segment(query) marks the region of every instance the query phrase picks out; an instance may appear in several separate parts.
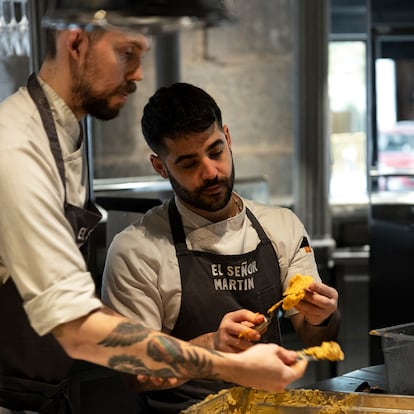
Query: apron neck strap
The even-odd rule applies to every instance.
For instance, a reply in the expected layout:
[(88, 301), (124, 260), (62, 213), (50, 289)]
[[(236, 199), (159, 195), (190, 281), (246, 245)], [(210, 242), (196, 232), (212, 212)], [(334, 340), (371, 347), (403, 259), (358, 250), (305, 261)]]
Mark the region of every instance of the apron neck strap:
[(57, 166), (61, 180), (65, 189), (65, 200), (66, 198), (65, 171), (61, 148), (59, 142), (55, 124), (51, 109), (44, 92), (40, 85), (40, 84), (35, 73), (32, 73), (29, 77), (27, 83), (27, 87), (30, 95), (36, 105), (40, 115), (44, 128), (49, 140), (51, 150)]

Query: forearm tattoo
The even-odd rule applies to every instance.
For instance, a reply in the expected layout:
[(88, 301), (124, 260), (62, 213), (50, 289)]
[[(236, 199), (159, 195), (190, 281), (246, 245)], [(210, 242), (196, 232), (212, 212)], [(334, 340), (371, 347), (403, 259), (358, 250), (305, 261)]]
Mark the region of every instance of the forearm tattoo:
[[(129, 322), (122, 322), (103, 340), (97, 343), (105, 347), (126, 347), (141, 342), (147, 341), (147, 357), (155, 362), (165, 365), (158, 369), (154, 369), (147, 366), (144, 361), (139, 358), (135, 355), (127, 354), (120, 354), (112, 356), (108, 362), (108, 366), (116, 370), (135, 375), (139, 374), (166, 378), (172, 377), (183, 378), (214, 378), (212, 363), (210, 359), (204, 354), (200, 354), (201, 349), (191, 346), (190, 350), (184, 351), (179, 341), (170, 336), (158, 335), (154, 335), (150, 338), (150, 330), (142, 325)], [(205, 352), (216, 355), (220, 355), (219, 353), (205, 350)]]
[(129, 346), (135, 343), (142, 342), (147, 337), (149, 333), (149, 329), (141, 325), (128, 322), (123, 322), (118, 325), (111, 333), (108, 337), (98, 343), (98, 345), (102, 345), (106, 347), (115, 347), (119, 346), (124, 347)]

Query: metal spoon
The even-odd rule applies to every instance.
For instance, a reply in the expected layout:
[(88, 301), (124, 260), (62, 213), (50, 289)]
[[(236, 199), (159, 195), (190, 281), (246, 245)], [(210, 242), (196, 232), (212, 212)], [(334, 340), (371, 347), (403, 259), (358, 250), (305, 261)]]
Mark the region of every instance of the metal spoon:
[(298, 361), (299, 360), (315, 361), (319, 361), (323, 359), (318, 359), (316, 356), (307, 354), (303, 351), (305, 350), (298, 350), (300, 351), (296, 351)]
[[(256, 325), (253, 329), (257, 331), (260, 334), (262, 334), (270, 324), (277, 308), (283, 303), (284, 299), (282, 299), (276, 303), (271, 307), (267, 310), (267, 316), (265, 316), (264, 321), (258, 325)], [(246, 332), (242, 332), (239, 334), (239, 338), (241, 338), (245, 337), (248, 331), (244, 331)]]
[(265, 330), (270, 324), (274, 315), (275, 315), (275, 311), (283, 304), (284, 299), (282, 299), (269, 308), (267, 312), (267, 315), (262, 323), (258, 325), (254, 328), (259, 334), (262, 334)]

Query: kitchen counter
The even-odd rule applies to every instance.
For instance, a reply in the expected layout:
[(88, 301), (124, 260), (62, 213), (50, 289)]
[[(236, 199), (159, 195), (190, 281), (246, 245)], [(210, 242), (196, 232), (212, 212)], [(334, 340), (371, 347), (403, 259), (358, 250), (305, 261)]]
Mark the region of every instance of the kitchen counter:
[(383, 364), (381, 365), (376, 365), (363, 368), (335, 377), (319, 381), (301, 388), (310, 389), (318, 389), (322, 391), (350, 392), (361, 391), (383, 393), (386, 391), (386, 387), (385, 368)]

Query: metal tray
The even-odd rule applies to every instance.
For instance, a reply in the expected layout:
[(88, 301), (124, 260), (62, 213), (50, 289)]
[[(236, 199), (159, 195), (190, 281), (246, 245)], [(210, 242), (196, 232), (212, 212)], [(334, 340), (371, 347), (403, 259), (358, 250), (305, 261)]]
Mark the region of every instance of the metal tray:
[(359, 413), (384, 414), (398, 413), (403, 414), (414, 414), (414, 396), (386, 395), (378, 394), (333, 392), (314, 390), (292, 390), (281, 393), (267, 393), (253, 389), (235, 387), (210, 396), (205, 400), (183, 411), (182, 414), (287, 414), (355, 414)]

